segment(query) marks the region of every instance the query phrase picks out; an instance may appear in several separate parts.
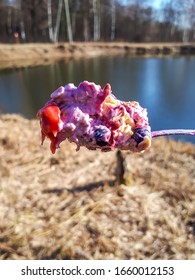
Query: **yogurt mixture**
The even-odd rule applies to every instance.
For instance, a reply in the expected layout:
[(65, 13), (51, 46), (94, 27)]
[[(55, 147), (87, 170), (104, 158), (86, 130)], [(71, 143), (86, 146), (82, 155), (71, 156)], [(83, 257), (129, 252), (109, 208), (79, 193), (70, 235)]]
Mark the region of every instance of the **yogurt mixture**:
[(81, 145), (91, 150), (99, 149), (102, 151), (110, 151), (115, 149), (128, 150), (135, 152), (140, 152), (145, 150), (151, 146), (151, 130), (148, 121), (147, 110), (141, 107), (138, 102), (125, 102), (117, 100), (112, 93), (110, 84), (106, 84), (103, 89), (98, 85), (91, 82), (85, 81), (80, 83), (78, 87), (71, 83), (60, 87), (51, 94), (51, 99), (47, 102), (43, 108), (39, 110), (37, 115), (40, 120), (42, 139), (42, 145), (46, 136), (52, 142), (50, 147), (53, 154), (59, 146), (61, 142), (67, 139), (77, 145), (78, 151)]

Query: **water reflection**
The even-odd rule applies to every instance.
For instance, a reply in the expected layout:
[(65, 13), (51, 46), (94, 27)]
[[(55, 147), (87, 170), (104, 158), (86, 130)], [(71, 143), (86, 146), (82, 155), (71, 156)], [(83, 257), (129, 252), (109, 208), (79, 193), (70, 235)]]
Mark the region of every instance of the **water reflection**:
[[(108, 82), (111, 83), (113, 91), (118, 98), (124, 100), (138, 100), (142, 106), (148, 109), (150, 121), (153, 130), (168, 128), (195, 128), (194, 122), (195, 118), (194, 108), (195, 104), (195, 57), (159, 58), (153, 58), (112, 57), (109, 56), (88, 59), (72, 60), (57, 62), (51, 65), (15, 70), (0, 71), (0, 110), (4, 112), (15, 113), (19, 113), (29, 118), (34, 118), (38, 109), (48, 100), (50, 93), (60, 86), (72, 82), (78, 85), (81, 81), (86, 80), (92, 81), (103, 86)], [(183, 138), (195, 142), (193, 137)]]

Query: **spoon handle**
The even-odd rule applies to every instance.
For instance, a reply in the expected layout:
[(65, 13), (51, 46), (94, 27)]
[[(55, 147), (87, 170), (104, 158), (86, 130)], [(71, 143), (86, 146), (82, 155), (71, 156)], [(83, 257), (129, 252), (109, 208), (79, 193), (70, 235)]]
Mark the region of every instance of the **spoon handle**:
[(151, 136), (154, 137), (164, 136), (175, 135), (182, 135), (195, 136), (195, 130), (181, 129), (169, 129), (171, 130), (167, 129), (169, 130), (165, 130), (155, 131), (151, 132)]

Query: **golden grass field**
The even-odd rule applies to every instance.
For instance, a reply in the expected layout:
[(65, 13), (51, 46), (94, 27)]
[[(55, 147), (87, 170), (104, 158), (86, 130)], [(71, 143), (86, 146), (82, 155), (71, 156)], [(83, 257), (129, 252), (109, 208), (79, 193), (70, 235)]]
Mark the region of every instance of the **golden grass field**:
[(134, 154), (127, 152), (123, 152), (125, 172), (124, 177), (124, 184), (119, 184), (116, 179), (117, 169), (116, 152), (102, 153), (98, 151), (89, 151), (83, 148), (79, 152), (75, 152), (75, 145), (67, 142), (62, 143), (61, 148), (55, 155), (50, 154), (48, 141), (40, 147), (40, 130), (38, 120), (29, 120), (17, 115), (0, 115), (0, 259), (195, 259), (195, 145), (164, 139), (154, 139), (151, 149), (141, 154)]

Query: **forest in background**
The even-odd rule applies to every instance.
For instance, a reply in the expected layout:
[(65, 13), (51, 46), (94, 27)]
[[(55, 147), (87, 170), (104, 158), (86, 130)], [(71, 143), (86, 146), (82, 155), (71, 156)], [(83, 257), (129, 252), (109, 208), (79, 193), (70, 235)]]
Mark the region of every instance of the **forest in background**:
[(139, 42), (195, 42), (195, 0), (170, 0), (162, 1), (163, 4), (156, 9), (152, 4), (153, 1), (145, 0), (127, 0), (124, 6), (123, 1), (111, 0), (0, 0), (0, 43), (37, 42), (82, 41), (116, 41)]

